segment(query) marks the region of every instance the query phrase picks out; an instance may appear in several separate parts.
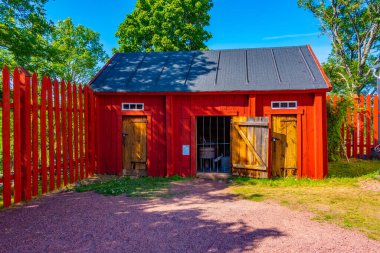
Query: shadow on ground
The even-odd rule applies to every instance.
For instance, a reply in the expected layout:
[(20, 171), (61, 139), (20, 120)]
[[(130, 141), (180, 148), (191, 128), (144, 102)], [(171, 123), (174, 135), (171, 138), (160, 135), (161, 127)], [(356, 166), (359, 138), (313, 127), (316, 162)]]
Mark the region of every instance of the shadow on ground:
[(223, 203), (237, 201), (233, 196), (222, 191), (226, 185), (222, 183), (206, 182), (197, 183), (187, 182), (178, 184), (173, 186), (174, 197), (149, 200), (130, 199), (125, 196), (109, 197), (90, 192), (82, 193), (70, 192), (50, 195), (27, 205), (10, 209), (0, 213), (0, 251), (9, 252), (157, 252), (237, 252), (253, 250), (264, 239), (270, 237), (280, 237), (285, 235), (275, 228), (255, 228), (249, 225), (243, 220), (230, 219), (238, 209), (223, 210)]

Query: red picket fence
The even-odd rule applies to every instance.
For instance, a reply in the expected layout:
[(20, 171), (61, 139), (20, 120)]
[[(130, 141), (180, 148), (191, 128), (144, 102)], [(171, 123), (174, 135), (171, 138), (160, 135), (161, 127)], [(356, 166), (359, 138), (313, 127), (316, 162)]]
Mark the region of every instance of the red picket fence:
[[(378, 124), (379, 120), (378, 113), (379, 110), (378, 105), (378, 95), (371, 96), (371, 95), (364, 96), (364, 95), (356, 96), (358, 95), (352, 95), (353, 103), (353, 107), (348, 109), (346, 122), (342, 126), (341, 132), (346, 152), (348, 158), (358, 158), (362, 159), (367, 158), (371, 158), (371, 148), (377, 145), (379, 136), (378, 129)], [(338, 100), (344, 99), (344, 97), (335, 95), (333, 97), (327, 96), (327, 100), (334, 105), (336, 104)]]
[(16, 68), (11, 76), (8, 68), (4, 67), (2, 74), (2, 100), (0, 104), (1, 114), (1, 140), (2, 148), (0, 153), (2, 162), (0, 170), (0, 186), (2, 183), (2, 195), (0, 195), (0, 206), (3, 201), (3, 207), (8, 207), (13, 203), (30, 200), (35, 196), (55, 190), (93, 174), (95, 170), (94, 114), (93, 91), (88, 86), (74, 85), (44, 76), (40, 82), (34, 73), (31, 77), (27, 71)]

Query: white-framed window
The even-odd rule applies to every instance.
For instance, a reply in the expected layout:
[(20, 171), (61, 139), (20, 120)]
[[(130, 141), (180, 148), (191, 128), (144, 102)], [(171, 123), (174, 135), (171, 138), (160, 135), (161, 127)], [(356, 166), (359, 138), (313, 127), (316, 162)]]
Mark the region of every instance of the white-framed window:
[(144, 103), (122, 103), (122, 110), (133, 110), (131, 111), (138, 110), (144, 110)]
[(271, 108), (274, 109), (296, 109), (297, 107), (297, 101), (272, 101), (271, 104)]

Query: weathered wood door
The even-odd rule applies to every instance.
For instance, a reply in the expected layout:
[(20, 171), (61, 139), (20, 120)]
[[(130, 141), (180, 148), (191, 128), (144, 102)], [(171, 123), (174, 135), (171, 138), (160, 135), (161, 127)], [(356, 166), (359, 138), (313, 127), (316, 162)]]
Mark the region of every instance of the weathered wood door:
[(123, 118), (122, 123), (122, 127), (123, 163), (123, 175), (146, 176), (147, 174), (147, 152), (146, 154), (147, 146), (147, 120), (145, 116), (127, 116)]
[(267, 167), (268, 161), (268, 118), (264, 117), (247, 117), (238, 116), (232, 117), (231, 124), (231, 152), (232, 174), (234, 175), (247, 176), (259, 178), (264, 178), (268, 177)]
[(297, 171), (297, 119), (296, 115), (272, 115), (272, 167), (271, 172), (272, 176), (287, 176), (296, 175)]

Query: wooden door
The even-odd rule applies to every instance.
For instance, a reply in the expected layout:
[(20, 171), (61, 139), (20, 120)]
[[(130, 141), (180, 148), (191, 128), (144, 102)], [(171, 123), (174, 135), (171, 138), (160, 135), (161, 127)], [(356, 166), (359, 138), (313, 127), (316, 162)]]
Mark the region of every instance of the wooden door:
[(122, 124), (122, 134), (123, 138), (122, 142), (123, 148), (123, 175), (143, 176), (147, 176), (147, 152), (146, 154), (147, 146), (147, 138), (146, 134), (147, 124), (147, 120), (145, 116), (127, 116), (123, 117)]
[(247, 176), (258, 178), (264, 178), (268, 177), (267, 169), (268, 155), (268, 118), (264, 117), (247, 117), (238, 116), (232, 117), (231, 124), (231, 153), (232, 175)]
[(296, 115), (272, 115), (272, 167), (271, 172), (272, 176), (287, 176), (296, 175), (297, 171), (297, 119)]

